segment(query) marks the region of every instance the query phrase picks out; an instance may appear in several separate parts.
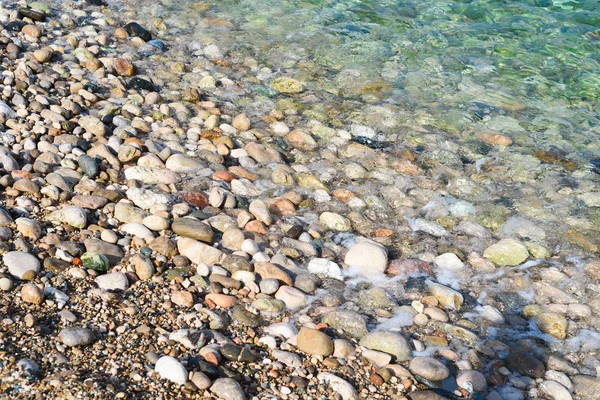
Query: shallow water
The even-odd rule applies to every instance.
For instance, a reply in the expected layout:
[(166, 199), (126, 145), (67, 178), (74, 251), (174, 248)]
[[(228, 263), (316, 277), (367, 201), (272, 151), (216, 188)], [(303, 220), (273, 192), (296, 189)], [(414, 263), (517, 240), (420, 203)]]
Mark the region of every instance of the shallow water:
[(598, 150), (600, 79), (600, 37), (594, 34), (600, 27), (600, 11), (595, 0), (447, 1), (266, 1), (246, 0), (242, 1), (163, 1), (155, 5), (144, 5), (144, 17), (162, 19), (169, 28), (169, 34), (178, 34), (184, 41), (215, 42), (226, 56), (252, 57), (260, 64), (300, 79), (313, 89), (332, 93), (340, 98), (360, 99), (364, 102), (398, 105), (404, 112), (396, 117), (409, 124), (434, 126), (466, 140), (476, 131), (486, 129), (512, 135), (521, 151), (546, 150), (552, 145), (567, 153), (569, 158), (579, 163), (589, 163)]

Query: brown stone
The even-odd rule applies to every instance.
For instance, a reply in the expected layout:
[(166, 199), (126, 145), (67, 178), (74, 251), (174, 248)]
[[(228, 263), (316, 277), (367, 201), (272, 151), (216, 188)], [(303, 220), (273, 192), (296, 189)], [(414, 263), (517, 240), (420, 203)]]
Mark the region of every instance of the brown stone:
[(269, 212), (275, 215), (282, 216), (290, 216), (296, 214), (295, 205), (289, 200), (283, 197), (277, 197), (267, 202), (268, 208), (269, 208)]
[(387, 274), (392, 276), (407, 275), (418, 273), (425, 273), (431, 275), (431, 270), (428, 263), (420, 260), (410, 259), (397, 259), (390, 262), (386, 271)]
[(120, 27), (116, 29), (114, 33), (114, 36), (118, 38), (127, 38), (129, 35), (125, 29)]
[(247, 223), (244, 228), (248, 231), (260, 234), (264, 234), (263, 235), (268, 233), (268, 229), (267, 228), (263, 222), (256, 220), (254, 220)]
[(127, 76), (125, 77), (133, 76), (135, 72), (135, 66), (128, 60), (121, 58), (117, 58), (114, 62), (114, 66), (116, 73), (120, 76)]
[(21, 299), (26, 302), (34, 304), (39, 305), (43, 302), (44, 297), (43, 292), (38, 286), (32, 283), (28, 283), (22, 287), (21, 292)]
[(228, 169), (229, 173), (230, 172), (234, 175), (241, 178), (245, 178), (251, 181), (255, 181), (258, 177), (257, 175), (246, 170), (241, 167), (237, 166), (233, 166)]
[(40, 38), (42, 35), (42, 29), (39, 27), (35, 25), (29, 24), (31, 25), (25, 25), (21, 30), (21, 32), (25, 34), (36, 38)]
[(333, 197), (345, 203), (351, 200), (354, 196), (352, 192), (346, 189), (335, 189), (332, 193)]
[(215, 293), (211, 293), (205, 296), (205, 300), (210, 301), (216, 305), (222, 308), (230, 308), (235, 305), (237, 301), (236, 297), (223, 294)]
[(168, 238), (163, 236), (160, 236), (152, 241), (149, 246), (152, 250), (158, 253), (167, 257), (173, 257), (178, 254), (177, 246), (176, 246), (175, 242)]
[(507, 136), (501, 134), (489, 132), (482, 132), (477, 135), (477, 137), (479, 140), (491, 146), (509, 146), (513, 143), (512, 139)]
[(276, 279), (280, 281), (289, 286), (293, 286), (293, 281), (289, 274), (285, 271), (274, 264), (270, 263), (262, 262), (258, 262), (254, 264), (254, 272), (262, 278), (260, 279), (267, 279), (271, 278)]
[(208, 198), (203, 193), (199, 192), (185, 192), (182, 197), (184, 201), (191, 205), (199, 208), (203, 208), (207, 206), (208, 204)]
[(246, 131), (251, 128), (251, 123), (247, 115), (242, 113), (238, 115), (234, 118), (232, 122), (232, 126), (236, 129), (240, 131)]
[(187, 291), (175, 291), (171, 296), (171, 300), (174, 304), (185, 307), (191, 307), (194, 305), (193, 294)]
[(215, 172), (214, 172), (211, 179), (225, 181), (227, 182), (231, 182), (234, 178), (235, 180), (235, 176), (229, 172), (225, 170), (220, 170)]
[(600, 260), (594, 260), (587, 263), (584, 268), (584, 271), (591, 279), (596, 280), (600, 280)]

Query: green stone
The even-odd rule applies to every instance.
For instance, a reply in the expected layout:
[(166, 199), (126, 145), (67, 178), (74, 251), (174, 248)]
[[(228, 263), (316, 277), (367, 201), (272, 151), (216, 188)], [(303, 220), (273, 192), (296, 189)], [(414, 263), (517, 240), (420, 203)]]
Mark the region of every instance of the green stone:
[(272, 81), (270, 86), (275, 90), (281, 93), (288, 94), (292, 94), (301, 93), (304, 89), (303, 85), (298, 81), (292, 78), (286, 77), (280, 77)]
[(512, 266), (519, 265), (527, 259), (529, 255), (527, 248), (521, 242), (514, 239), (504, 239), (488, 247), (484, 252), (483, 256), (498, 265), (505, 265)]
[(98, 271), (105, 272), (109, 269), (109, 261), (106, 255), (87, 252), (80, 257), (84, 267)]

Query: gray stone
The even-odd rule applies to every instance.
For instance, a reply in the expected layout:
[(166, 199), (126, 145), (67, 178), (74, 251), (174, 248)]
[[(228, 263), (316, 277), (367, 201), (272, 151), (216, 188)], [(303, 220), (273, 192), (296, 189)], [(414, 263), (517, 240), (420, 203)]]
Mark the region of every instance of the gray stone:
[(448, 377), (450, 373), (447, 367), (441, 362), (432, 357), (415, 357), (410, 361), (409, 366), (410, 371), (428, 380), (435, 381), (440, 381)]
[(341, 330), (346, 334), (354, 338), (359, 339), (366, 335), (368, 332), (366, 322), (363, 316), (355, 312), (346, 310), (337, 310), (328, 313), (323, 316), (322, 321), (332, 327), (332, 328)]
[(244, 391), (241, 386), (238, 382), (230, 378), (219, 378), (211, 385), (210, 390), (213, 394), (217, 395), (219, 399), (226, 400), (245, 400), (246, 398)]
[(594, 400), (598, 398), (598, 393), (600, 393), (600, 379), (596, 377), (592, 376), (584, 375), (577, 375), (571, 377), (573, 383), (574, 389), (574, 393), (582, 400)]
[(21, 279), (26, 272), (32, 270), (36, 275), (40, 270), (40, 263), (38, 259), (34, 256), (28, 253), (17, 251), (7, 252), (3, 257), (3, 263), (7, 266), (10, 273), (20, 279)]
[(215, 235), (211, 227), (205, 223), (193, 218), (178, 218), (173, 221), (171, 225), (171, 230), (178, 235), (189, 238), (212, 244), (215, 239)]
[(99, 239), (86, 239), (84, 242), (85, 247), (87, 252), (101, 254), (107, 257), (109, 261), (111, 266), (113, 266), (119, 263), (123, 256), (123, 253), (120, 247), (114, 244), (109, 243)]
[(127, 277), (124, 273), (120, 272), (116, 272), (98, 276), (95, 281), (101, 289), (106, 290), (115, 290), (124, 291), (128, 288), (129, 284)]
[(92, 330), (85, 328), (64, 328), (59, 334), (59, 338), (63, 344), (70, 347), (87, 345), (93, 343), (95, 339), (95, 336)]
[(394, 357), (396, 362), (400, 362), (408, 360), (410, 357), (412, 352), (409, 344), (405, 338), (401, 335), (399, 333), (386, 331), (375, 331), (364, 336), (360, 341), (360, 345), (370, 349), (379, 351), (390, 354)]

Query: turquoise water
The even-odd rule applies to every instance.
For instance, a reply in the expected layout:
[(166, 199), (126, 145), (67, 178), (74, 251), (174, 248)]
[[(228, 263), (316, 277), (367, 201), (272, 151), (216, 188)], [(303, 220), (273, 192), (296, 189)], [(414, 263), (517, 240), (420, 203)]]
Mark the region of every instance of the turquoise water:
[[(148, 19), (161, 19), (169, 29), (167, 36), (177, 35), (182, 42), (216, 43), (226, 57), (242, 60), (250, 56), (260, 64), (288, 76), (294, 76), (327, 98), (329, 104), (340, 104), (343, 122), (365, 122), (365, 118), (351, 113), (343, 104), (349, 99), (368, 104), (394, 105), (400, 108), (394, 117), (398, 124), (431, 126), (456, 135), (459, 141), (469, 141), (476, 132), (484, 130), (507, 134), (513, 138), (517, 149), (527, 153), (557, 148), (580, 166), (586, 165), (598, 153), (600, 78), (600, 31), (600, 8), (595, 0), (447, 1), (430, 0), (424, 1), (268, 1), (244, 0), (240, 1), (176, 2), (165, 1), (145, 9)], [(386, 134), (385, 126), (375, 126)]]

